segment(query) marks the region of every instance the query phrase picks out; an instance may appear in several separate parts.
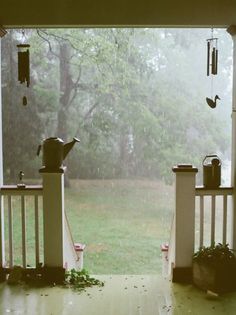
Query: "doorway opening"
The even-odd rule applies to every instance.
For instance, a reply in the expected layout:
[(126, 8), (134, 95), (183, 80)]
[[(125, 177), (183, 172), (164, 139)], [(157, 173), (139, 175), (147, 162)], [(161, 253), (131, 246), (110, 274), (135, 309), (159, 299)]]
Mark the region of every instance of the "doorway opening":
[[(36, 183), (41, 181), (38, 171), (42, 162), (36, 155), (38, 145), (46, 138), (56, 136), (68, 141), (75, 136), (82, 140), (65, 161), (67, 168), (65, 206), (74, 239), (85, 244), (84, 265), (94, 274), (153, 274), (161, 272), (162, 262), (160, 246), (169, 240), (174, 207), (174, 199), (172, 166), (179, 163), (191, 163), (199, 168), (198, 183), (202, 182), (201, 164), (204, 156), (210, 153), (217, 153), (222, 158), (224, 183), (228, 185), (229, 177), (226, 172), (230, 166), (230, 122), (232, 50), (230, 37), (225, 30), (215, 30), (219, 47), (219, 66), (218, 75), (214, 82), (214, 89), (221, 99), (216, 108), (212, 110), (206, 103), (212, 84), (206, 74), (206, 42), (211, 29), (97, 28), (71, 29), (25, 29), (23, 38), (20, 30), (11, 29), (2, 41), (3, 148), (4, 156), (4, 184), (16, 183), (19, 172), (23, 170), (26, 183)], [(17, 82), (17, 46), (22, 40), (30, 44), (30, 67), (31, 83), (28, 89)], [(27, 94), (27, 105), (22, 104), (22, 96)]]

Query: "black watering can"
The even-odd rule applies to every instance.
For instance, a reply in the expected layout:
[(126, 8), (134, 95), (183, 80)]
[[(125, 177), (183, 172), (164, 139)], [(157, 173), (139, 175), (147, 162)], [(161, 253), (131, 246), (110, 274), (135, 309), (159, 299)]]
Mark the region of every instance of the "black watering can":
[(221, 161), (217, 155), (208, 155), (204, 158), (203, 163), (203, 186), (210, 189), (218, 188), (221, 184)]
[(43, 141), (43, 144), (38, 147), (37, 155), (39, 155), (42, 147), (43, 153), (43, 167), (40, 171), (49, 172), (60, 172), (61, 169), (63, 165), (63, 161), (73, 147), (76, 142), (80, 142), (80, 140), (74, 137), (72, 141), (68, 143), (64, 144), (64, 141), (61, 139), (56, 137), (52, 137)]

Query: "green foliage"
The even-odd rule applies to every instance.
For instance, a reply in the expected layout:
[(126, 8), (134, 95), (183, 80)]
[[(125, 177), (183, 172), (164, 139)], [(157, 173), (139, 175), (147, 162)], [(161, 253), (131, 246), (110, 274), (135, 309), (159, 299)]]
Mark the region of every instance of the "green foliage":
[(229, 249), (229, 244), (223, 245), (221, 243), (217, 243), (219, 244), (207, 247), (203, 247), (201, 248), (194, 254), (193, 259), (196, 261), (209, 263), (213, 263), (215, 264), (229, 261), (232, 262), (236, 262), (236, 259), (234, 254), (232, 250)]
[(79, 149), (70, 154), (66, 162), (71, 177), (90, 178), (101, 178), (149, 176), (172, 182), (171, 166), (180, 163), (193, 163), (200, 166), (204, 155), (213, 152), (226, 157), (230, 143), (229, 130), (230, 108), (230, 92), (228, 79), (232, 65), (230, 40), (221, 30), (217, 30), (222, 57), (219, 66), (219, 76), (215, 80), (215, 93), (220, 95), (222, 100), (214, 111), (206, 106), (205, 97), (211, 93), (211, 83), (205, 75), (205, 40), (209, 35), (209, 30), (157, 29), (129, 29), (115, 28), (101, 29), (53, 29), (29, 30), (25, 33), (31, 46), (31, 87), (29, 91), (29, 105), (25, 108), (21, 106), (22, 87), (17, 84), (16, 44), (20, 41), (19, 31), (13, 30), (2, 40), (3, 52), (3, 106), (4, 122), (3, 127), (5, 172), (14, 178), (16, 170), (27, 169), (29, 159), (36, 174), (39, 163), (35, 156), (37, 146), (44, 137), (59, 136), (66, 141), (77, 135), (81, 140)]
[(76, 269), (71, 269), (70, 271), (66, 272), (66, 276), (65, 281), (71, 286), (78, 291), (84, 291), (87, 287), (91, 287), (96, 285), (101, 287), (104, 286), (104, 282), (101, 281), (90, 276), (87, 270), (83, 269), (80, 271), (74, 270)]
[[(2, 67), (2, 76), (3, 118), (3, 146), (4, 164), (5, 180), (15, 183), (18, 181), (18, 174), (22, 169), (27, 177), (34, 177), (35, 171), (37, 167), (36, 151), (39, 140), (38, 136), (43, 133), (43, 126), (38, 111), (38, 106), (36, 96), (32, 88), (27, 89), (17, 83), (17, 68), (16, 53), (17, 35), (14, 31), (10, 31), (8, 35), (2, 43), (3, 66)], [(22, 99), (25, 94), (28, 100), (28, 106), (22, 106)]]

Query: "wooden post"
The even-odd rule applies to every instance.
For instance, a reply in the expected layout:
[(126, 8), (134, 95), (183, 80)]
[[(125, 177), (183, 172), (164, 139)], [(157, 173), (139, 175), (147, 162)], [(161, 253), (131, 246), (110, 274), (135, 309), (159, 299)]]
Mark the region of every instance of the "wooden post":
[[(0, 281), (3, 280), (4, 282), (5, 278), (5, 274), (3, 270), (5, 266), (5, 246), (4, 227), (4, 215), (3, 198), (4, 197), (0, 196)], [(1, 84), (1, 71), (0, 74), (0, 186), (4, 185), (3, 184), (3, 160), (2, 141), (2, 103)], [(0, 70), (1, 68), (1, 37), (0, 39)]]
[(195, 180), (198, 169), (190, 165), (174, 166), (172, 171), (176, 174), (175, 187), (175, 220), (174, 224), (175, 228), (174, 241), (174, 250), (173, 273), (172, 278), (173, 282), (187, 282), (191, 281), (192, 273), (192, 259), (194, 251), (195, 220)]
[(236, 25), (231, 25), (227, 30), (228, 33), (232, 36), (233, 44), (233, 76), (232, 97), (232, 139), (231, 160), (231, 186), (233, 187), (232, 218), (232, 231), (231, 242), (230, 247), (235, 250), (236, 250)]
[(44, 237), (44, 264), (45, 276), (47, 280), (55, 282), (64, 280), (65, 273), (64, 242), (64, 226), (65, 228), (64, 219), (64, 170), (61, 168), (61, 172), (55, 173), (47, 173), (40, 169), (43, 179), (43, 203)]

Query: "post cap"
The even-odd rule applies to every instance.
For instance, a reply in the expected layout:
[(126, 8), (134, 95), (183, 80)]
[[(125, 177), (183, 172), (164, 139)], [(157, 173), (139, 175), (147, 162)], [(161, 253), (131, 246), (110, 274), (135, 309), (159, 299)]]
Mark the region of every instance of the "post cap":
[(190, 164), (178, 164), (178, 165), (173, 167), (172, 170), (174, 173), (179, 172), (192, 172), (197, 173), (198, 171), (198, 169), (192, 165)]

